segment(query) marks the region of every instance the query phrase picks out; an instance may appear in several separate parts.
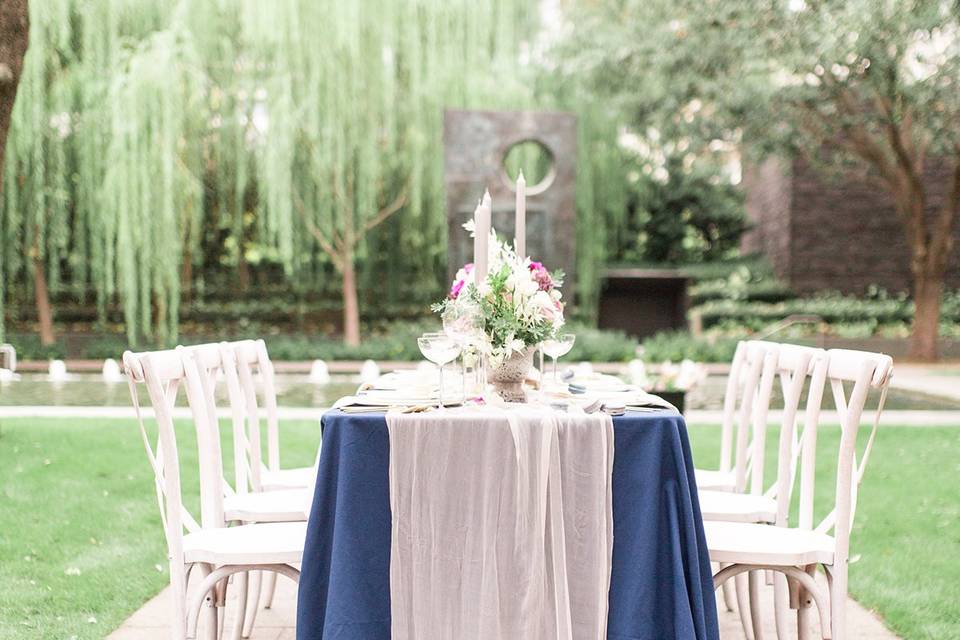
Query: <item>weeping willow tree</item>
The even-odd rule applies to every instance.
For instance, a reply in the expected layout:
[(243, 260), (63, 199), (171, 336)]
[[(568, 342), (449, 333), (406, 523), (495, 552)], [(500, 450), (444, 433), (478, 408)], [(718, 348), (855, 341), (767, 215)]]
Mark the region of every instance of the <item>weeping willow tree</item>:
[[(428, 299), (440, 293), (446, 245), (442, 157), (443, 108), (582, 108), (580, 103), (540, 80), (536, 66), (517, 62), (539, 28), (537, 4), (531, 0), (366, 0), (362, 3), (310, 0), (269, 3), (258, 0), (36, 0), (31, 3), (31, 45), (14, 114), (0, 220), (5, 260), (0, 275), (17, 303), (37, 297), (38, 279), (29, 277), (32, 264), (53, 295), (95, 305), (102, 321), (120, 307), (129, 340), (168, 343), (176, 338), (182, 298), (202, 293), (211, 264), (232, 270), (238, 290), (247, 288), (251, 265), (275, 267), (293, 295), (332, 290), (342, 293), (346, 341), (358, 343), (360, 307), (367, 301)], [(584, 112), (577, 200), (587, 229), (595, 229), (597, 207), (611, 201), (608, 175), (587, 164), (610, 150), (593, 139), (602, 129)], [(593, 231), (581, 246), (581, 270), (590, 271), (602, 248), (602, 239)], [(590, 273), (579, 278), (590, 287)]]

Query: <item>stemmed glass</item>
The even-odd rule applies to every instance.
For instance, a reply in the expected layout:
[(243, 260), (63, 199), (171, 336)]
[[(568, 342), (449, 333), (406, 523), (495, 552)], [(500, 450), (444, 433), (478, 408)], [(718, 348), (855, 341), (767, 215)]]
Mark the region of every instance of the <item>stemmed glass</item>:
[(461, 350), (461, 346), (444, 333), (425, 333), (418, 338), (418, 345), (421, 352), (428, 360), (439, 366), (439, 389), (438, 408), (443, 408), (443, 369), (446, 364), (456, 359)]
[(553, 359), (553, 380), (554, 384), (558, 384), (558, 367), (557, 362), (559, 358), (569, 353), (573, 346), (575, 341), (575, 334), (561, 334), (552, 339), (545, 340), (542, 345), (542, 349), (545, 354)]
[(479, 305), (463, 297), (445, 308), (441, 316), (443, 324), (444, 333), (460, 346), (462, 358), (461, 363), (462, 384), (464, 400), (467, 392), (466, 359), (468, 355), (468, 348), (480, 342), (483, 334), (483, 322), (481, 317)]

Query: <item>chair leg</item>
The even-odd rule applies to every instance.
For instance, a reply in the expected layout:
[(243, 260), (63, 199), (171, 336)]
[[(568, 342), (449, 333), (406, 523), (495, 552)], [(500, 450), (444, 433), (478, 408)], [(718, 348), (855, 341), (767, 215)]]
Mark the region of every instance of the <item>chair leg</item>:
[(265, 586), (264, 608), (269, 609), (272, 607), (275, 591), (277, 579), (277, 574), (273, 572), (269, 572), (264, 576)]
[(231, 636), (231, 640), (241, 640), (246, 615), (246, 611), (248, 598), (249, 572), (245, 572), (236, 575), (237, 594), (236, 599), (237, 604), (236, 615)]
[[(721, 586), (722, 596), (723, 594), (723, 600), (725, 607), (728, 612), (733, 612), (735, 609), (736, 603), (733, 585), (730, 581), (725, 581)], [(717, 564), (721, 570), (729, 565), (721, 564)]]
[(242, 631), (242, 638), (249, 638), (256, 620), (259, 604), (262, 580), (264, 572), (260, 571), (253, 571), (251, 575), (244, 621)]
[[(201, 625), (203, 629), (202, 636), (205, 640), (218, 640), (218, 616), (216, 604), (217, 595), (215, 588), (211, 588), (203, 597), (203, 605), (200, 609), (200, 613), (203, 618)], [(204, 580), (212, 571), (212, 567), (206, 564), (202, 564), (198, 566), (201, 585)]]
[(742, 573), (734, 577), (738, 612), (746, 640), (755, 640), (753, 632), (750, 609), (748, 599), (748, 579), (746, 574)]
[(759, 598), (759, 587), (763, 578), (763, 572), (757, 571), (750, 571), (748, 575), (750, 616), (754, 635), (754, 640), (763, 640), (763, 623), (761, 615), (761, 610)]
[[(830, 604), (832, 640), (846, 640), (846, 616), (848, 572), (847, 564), (843, 562), (840, 566), (835, 565), (826, 569), (832, 577), (830, 584)], [(830, 637), (824, 634), (825, 639)]]
[(788, 640), (789, 636), (788, 612), (789, 608), (789, 589), (786, 577), (778, 573), (773, 573), (774, 600), (776, 631), (779, 640)]
[(226, 608), (226, 603), (228, 594), (229, 578), (220, 582), (216, 588), (216, 600), (218, 636), (218, 640), (223, 640), (225, 626)]
[(187, 640), (187, 620), (186, 607), (187, 583), (189, 574), (187, 568), (182, 563), (171, 561), (169, 565), (170, 574), (172, 619), (171, 634), (172, 640)]

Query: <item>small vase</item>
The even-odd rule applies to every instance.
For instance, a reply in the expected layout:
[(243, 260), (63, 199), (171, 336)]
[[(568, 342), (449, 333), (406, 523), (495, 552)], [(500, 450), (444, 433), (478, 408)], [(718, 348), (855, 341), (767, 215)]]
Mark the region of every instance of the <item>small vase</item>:
[(527, 374), (533, 365), (533, 357), (536, 350), (535, 347), (529, 347), (521, 352), (516, 352), (498, 366), (490, 369), (488, 376), (489, 381), (503, 400), (507, 402), (526, 402), (526, 393), (523, 387)]

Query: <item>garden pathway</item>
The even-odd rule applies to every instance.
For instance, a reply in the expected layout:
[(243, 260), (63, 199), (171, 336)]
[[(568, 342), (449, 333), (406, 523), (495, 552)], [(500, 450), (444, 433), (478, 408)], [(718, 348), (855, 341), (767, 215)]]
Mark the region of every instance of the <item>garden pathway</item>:
[[(295, 625), (296, 586), (291, 581), (281, 578), (278, 582), (274, 608), (270, 610), (261, 610), (251, 640), (295, 640)], [(169, 636), (167, 616), (169, 609), (169, 591), (165, 589), (136, 612), (117, 630), (109, 636), (107, 640), (168, 640)], [(878, 617), (850, 599), (848, 611), (849, 640), (898, 640), (896, 636), (886, 629)], [(723, 640), (742, 639), (743, 635), (738, 616), (723, 609), (721, 604), (720, 614), (721, 636)], [(762, 589), (762, 596), (766, 639), (776, 638), (773, 617), (772, 597), (769, 589)], [(234, 608), (228, 606), (228, 620), (229, 612)]]
[(960, 401), (960, 365), (955, 364), (927, 365), (896, 365), (891, 383), (894, 387), (906, 390), (932, 394)]

